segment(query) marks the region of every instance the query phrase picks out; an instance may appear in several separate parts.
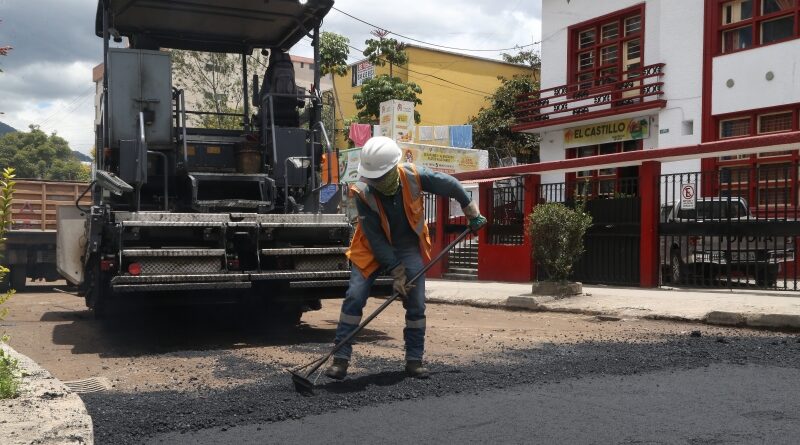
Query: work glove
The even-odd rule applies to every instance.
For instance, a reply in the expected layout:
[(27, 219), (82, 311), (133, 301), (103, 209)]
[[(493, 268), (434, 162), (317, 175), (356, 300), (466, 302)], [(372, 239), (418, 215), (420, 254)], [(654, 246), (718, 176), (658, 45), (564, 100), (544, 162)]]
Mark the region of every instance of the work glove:
[(393, 283), (393, 289), (395, 293), (399, 294), (400, 298), (405, 301), (409, 290), (413, 288), (413, 285), (407, 284), (406, 270), (403, 264), (399, 264), (399, 265), (392, 269), (390, 273), (394, 280)]
[(477, 205), (473, 200), (467, 206), (462, 209), (469, 222), (469, 227), (474, 234), (483, 227), (487, 223), (487, 219), (481, 215)]

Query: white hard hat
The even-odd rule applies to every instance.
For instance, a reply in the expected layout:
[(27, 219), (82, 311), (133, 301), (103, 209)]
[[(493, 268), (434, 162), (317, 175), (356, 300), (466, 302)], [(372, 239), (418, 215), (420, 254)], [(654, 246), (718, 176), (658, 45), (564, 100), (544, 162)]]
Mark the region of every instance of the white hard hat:
[(390, 138), (381, 136), (370, 138), (365, 144), (360, 154), (360, 161), (358, 169), (359, 176), (369, 179), (375, 179), (379, 178), (397, 166), (402, 156), (402, 151), (395, 141)]

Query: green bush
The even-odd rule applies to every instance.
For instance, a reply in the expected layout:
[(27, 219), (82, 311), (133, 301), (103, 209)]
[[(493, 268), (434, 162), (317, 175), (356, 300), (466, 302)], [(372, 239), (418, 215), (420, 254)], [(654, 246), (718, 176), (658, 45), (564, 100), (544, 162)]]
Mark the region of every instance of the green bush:
[[(0, 179), (0, 249), (5, 241), (5, 233), (11, 223), (11, 207), (14, 188), (15, 184), (14, 179), (15, 176), (13, 168), (7, 168), (2, 171), (2, 179)], [(16, 397), (18, 388), (20, 376), (20, 370), (17, 361), (0, 349), (0, 399)], [(8, 313), (8, 309), (1, 306), (14, 295), (14, 289), (0, 295), (0, 322), (4, 319)], [(9, 270), (0, 264), (0, 282), (4, 279)], [(0, 336), (0, 342), (4, 343), (8, 343), (8, 336), (3, 333)]]
[(592, 217), (584, 211), (582, 207), (572, 209), (560, 203), (544, 203), (536, 206), (529, 219), (529, 230), (534, 246), (533, 256), (544, 269), (550, 281), (566, 281), (572, 273), (573, 266), (584, 252), (584, 235), (592, 223)]

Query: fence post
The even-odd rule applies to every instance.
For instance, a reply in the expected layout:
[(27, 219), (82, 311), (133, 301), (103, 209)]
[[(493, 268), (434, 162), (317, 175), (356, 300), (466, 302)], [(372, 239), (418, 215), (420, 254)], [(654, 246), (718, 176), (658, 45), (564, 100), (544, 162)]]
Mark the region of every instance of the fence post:
[[(479, 183), (478, 196), (480, 214), (487, 218), (487, 227), (493, 223), (493, 195), (492, 193), (494, 181), (485, 181)], [(478, 232), (478, 279), (482, 280), (486, 279), (486, 274), (491, 272), (487, 268), (485, 262), (480, 261), (482, 257), (487, 257), (491, 254), (490, 250), (492, 247), (489, 243), (489, 235), (486, 227)], [(484, 262), (484, 268), (480, 265)]]
[[(431, 256), (434, 257), (443, 250), (447, 244), (446, 239), (445, 226), (449, 218), (449, 199), (441, 196), (436, 196), (435, 232), (435, 236), (432, 242)], [(443, 259), (431, 267), (425, 275), (429, 278), (441, 278), (446, 268), (446, 258)]]
[(537, 277), (536, 264), (535, 258), (533, 258), (533, 241), (528, 231), (529, 217), (538, 203), (541, 180), (540, 175), (526, 175), (524, 181), (525, 198), (523, 210), (524, 222), (524, 241), (523, 245), (530, 254), (529, 256), (530, 266), (529, 268), (531, 281), (536, 281)]
[(661, 171), (660, 161), (647, 161), (642, 163), (639, 170), (639, 192), (641, 204), (640, 237), (640, 286), (646, 288), (659, 287), (659, 237), (658, 233), (660, 198), (659, 193), (659, 183)]

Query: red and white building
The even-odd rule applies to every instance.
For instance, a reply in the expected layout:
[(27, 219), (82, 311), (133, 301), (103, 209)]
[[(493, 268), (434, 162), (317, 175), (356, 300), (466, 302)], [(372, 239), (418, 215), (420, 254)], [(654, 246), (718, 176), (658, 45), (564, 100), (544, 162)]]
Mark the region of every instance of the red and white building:
[[(542, 83), (540, 96), (520, 103), (516, 130), (539, 133), (542, 138), (540, 155), (542, 163), (631, 151), (688, 146), (800, 130), (800, 1), (790, 0), (543, 0)], [(661, 160), (661, 174), (717, 170), (721, 172), (722, 186), (736, 188), (735, 174), (725, 174), (744, 167), (769, 166), (785, 172), (786, 180), (797, 180), (797, 173), (790, 168), (798, 159), (798, 150), (779, 150), (780, 146), (772, 145), (721, 156), (698, 155), (693, 160), (684, 156)], [(638, 166), (607, 168), (542, 174), (542, 183), (568, 181), (572, 178), (594, 178), (599, 184), (594, 193), (613, 193), (618, 178), (638, 176)], [(774, 193), (759, 193), (758, 186), (732, 193), (747, 197), (752, 207), (777, 204), (798, 205), (798, 196), (778, 196)]]
[[(462, 181), (479, 182), (482, 210), (491, 220), (487, 233), (479, 238), (478, 279), (528, 281), (536, 278), (536, 261), (531, 259), (532, 240), (522, 229), (533, 207), (543, 202), (569, 199), (577, 194), (619, 203), (634, 202), (629, 211), (615, 212), (613, 202), (596, 218), (598, 235), (618, 236), (619, 244), (588, 248), (583, 260), (592, 259), (596, 272), (624, 257), (632, 260), (619, 268), (630, 276), (622, 281), (648, 287), (662, 283), (666, 267), (682, 262), (672, 260), (669, 232), (661, 220), (662, 203), (682, 202), (683, 194), (714, 200), (744, 198), (754, 218), (736, 226), (738, 240), (761, 239), (772, 235), (783, 244), (768, 249), (789, 251), (800, 239), (800, 81), (800, 0), (542, 0), (542, 63), (540, 92), (518, 98), (515, 131), (540, 134), (540, 163), (498, 168), (456, 175)], [(756, 258), (761, 268), (775, 267), (773, 251), (746, 243), (735, 247), (737, 258)], [(800, 265), (781, 261), (779, 275), (784, 289), (798, 289)], [(702, 226), (681, 227), (680, 242), (705, 249)], [(447, 214), (437, 216), (437, 233), (444, 233)], [(724, 270), (728, 284), (740, 278), (730, 267)], [(515, 178), (522, 185), (509, 192), (507, 178)], [(716, 255), (734, 258), (733, 247)], [(722, 237), (733, 225), (718, 230)]]

